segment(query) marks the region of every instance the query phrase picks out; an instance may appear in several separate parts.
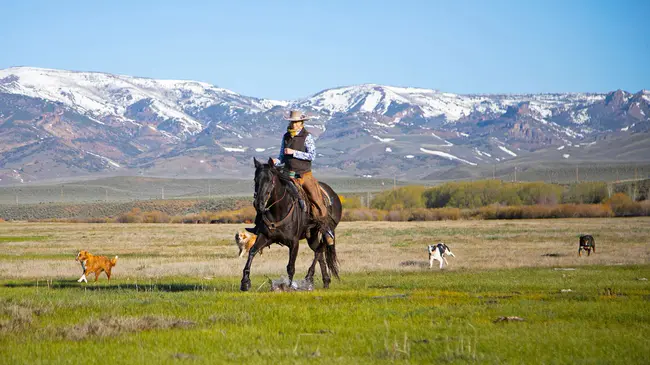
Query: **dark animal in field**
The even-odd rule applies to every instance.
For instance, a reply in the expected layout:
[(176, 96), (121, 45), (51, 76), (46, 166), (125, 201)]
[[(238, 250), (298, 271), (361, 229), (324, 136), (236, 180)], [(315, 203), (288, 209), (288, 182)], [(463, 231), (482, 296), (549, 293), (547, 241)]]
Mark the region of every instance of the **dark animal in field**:
[(580, 235), (579, 242), (579, 248), (578, 253), (581, 257), (583, 249), (585, 251), (586, 251), (588, 256), (590, 256), (591, 251), (596, 252), (595, 240), (594, 240), (593, 236), (589, 235)]
[(324, 288), (328, 288), (331, 280), (328, 270), (338, 279), (338, 264), (335, 247), (335, 229), (340, 221), (342, 214), (342, 207), (340, 199), (330, 186), (324, 183), (320, 182), (328, 212), (327, 217), (332, 235), (330, 245), (320, 230), (320, 225), (312, 220), (309, 210), (309, 204), (300, 204), (301, 198), (298, 190), (286, 171), (275, 165), (271, 158), (266, 165), (254, 159), (255, 171), (255, 183), (254, 206), (257, 212), (256, 225), (258, 229), (256, 241), (250, 249), (247, 262), (244, 269), (240, 289), (245, 292), (251, 288), (250, 269), (253, 260), (258, 251), (274, 243), (289, 247), (289, 261), (287, 267), (287, 271), (289, 282), (293, 281), (295, 270), (295, 263), (298, 253), (300, 239), (307, 239), (309, 246), (314, 252), (314, 258), (305, 278), (309, 282), (313, 283), (316, 262), (320, 264)]

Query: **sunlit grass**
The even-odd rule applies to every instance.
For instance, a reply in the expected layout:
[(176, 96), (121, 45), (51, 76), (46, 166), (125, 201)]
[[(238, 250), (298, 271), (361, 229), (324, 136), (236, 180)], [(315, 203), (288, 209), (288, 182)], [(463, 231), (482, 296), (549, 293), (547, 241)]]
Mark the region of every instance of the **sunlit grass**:
[[(238, 259), (233, 236), (246, 225), (41, 224), (31, 223), (1, 223), (0, 237), (44, 237), (48, 239), (4, 242), (0, 254), (0, 363), (87, 363), (89, 358), (108, 363), (267, 363), (271, 364), (316, 363), (356, 364), (401, 362), (406, 363), (644, 363), (650, 354), (650, 283), (649, 246), (650, 218), (627, 219), (573, 219), (509, 221), (375, 222), (343, 223), (337, 230), (337, 250), (341, 263), (341, 281), (333, 280), (330, 290), (323, 290), (317, 273), (315, 292), (270, 293), (269, 278), (275, 279), (286, 273), (287, 248), (274, 246), (255, 259), (252, 270), (252, 291), (241, 294), (239, 288), (244, 259)], [(80, 248), (97, 254), (120, 257), (109, 284), (103, 273), (98, 283), (80, 284), (76, 282), (82, 270), (74, 258)], [(426, 243), (446, 242), (456, 254), (447, 270), (428, 269)], [(599, 251), (589, 257), (577, 257), (577, 233), (593, 233)], [(302, 278), (314, 254), (302, 244), (296, 268), (296, 278)], [(525, 321), (493, 323), (499, 317), (519, 316)]]
[[(297, 362), (376, 363), (390, 362), (429, 363), (642, 363), (650, 353), (647, 339), (650, 334), (649, 285), (640, 278), (650, 277), (650, 265), (613, 267), (588, 266), (572, 271), (555, 270), (551, 268), (449, 272), (399, 273), (395, 272), (361, 273), (347, 276), (332, 289), (309, 292), (272, 293), (264, 277), (253, 277), (254, 292), (240, 294), (238, 278), (218, 278), (207, 280), (183, 277), (169, 277), (156, 280), (118, 280), (87, 285), (68, 280), (35, 281), (29, 280), (3, 280), (0, 284), (0, 357), (7, 363), (34, 363), (43, 362), (86, 363), (88, 357), (119, 363), (155, 363), (186, 359), (201, 363), (293, 363)], [(501, 316), (520, 316), (524, 322), (493, 322)], [(75, 356), (76, 350), (84, 352), (84, 357)]]

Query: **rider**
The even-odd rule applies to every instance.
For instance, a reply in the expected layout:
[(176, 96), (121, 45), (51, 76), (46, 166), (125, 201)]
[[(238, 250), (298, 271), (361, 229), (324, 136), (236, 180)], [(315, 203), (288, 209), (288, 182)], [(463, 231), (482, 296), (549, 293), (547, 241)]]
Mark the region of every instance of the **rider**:
[(323, 232), (327, 233), (325, 237), (329, 245), (332, 243), (333, 234), (329, 228), (328, 219), (328, 212), (324, 202), (318, 182), (313, 176), (311, 171), (312, 163), (316, 156), (314, 138), (304, 126), (304, 122), (310, 118), (296, 110), (291, 110), (289, 117), (284, 119), (289, 121), (286, 132), (283, 137), (281, 144), (280, 153), (277, 159), (273, 159), (276, 165), (283, 164), (288, 171), (293, 180), (302, 186), (305, 191), (312, 206), (312, 215), (313, 219), (319, 222)]

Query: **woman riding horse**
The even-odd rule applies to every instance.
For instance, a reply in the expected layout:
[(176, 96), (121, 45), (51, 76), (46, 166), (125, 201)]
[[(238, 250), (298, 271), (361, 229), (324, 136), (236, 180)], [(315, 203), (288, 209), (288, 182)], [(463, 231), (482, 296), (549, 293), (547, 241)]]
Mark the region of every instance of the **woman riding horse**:
[(257, 252), (273, 243), (284, 245), (289, 248), (289, 262), (287, 266), (287, 274), (292, 285), (295, 272), (295, 263), (298, 253), (300, 239), (306, 239), (310, 247), (314, 252), (314, 258), (305, 278), (308, 282), (313, 283), (316, 261), (320, 264), (324, 288), (328, 288), (331, 281), (328, 269), (338, 278), (338, 267), (335, 246), (335, 228), (340, 221), (342, 214), (341, 202), (337, 194), (326, 184), (321, 182), (320, 186), (325, 192), (329, 203), (325, 206), (332, 239), (330, 244), (319, 232), (319, 225), (314, 225), (309, 212), (300, 208), (299, 199), (296, 189), (290, 185), (294, 183), (286, 171), (276, 166), (272, 158), (267, 164), (263, 164), (254, 159), (255, 167), (255, 191), (254, 204), (258, 217), (256, 241), (249, 251), (249, 255), (244, 269), (240, 287), (243, 292), (251, 288), (250, 273), (250, 267)]
[[(329, 227), (329, 223), (328, 214), (318, 181), (314, 177), (311, 170), (312, 166), (312, 162), (315, 158), (316, 154), (315, 142), (312, 136), (304, 126), (304, 122), (310, 118), (300, 112), (301, 111), (292, 110), (289, 115), (285, 120), (289, 121), (286, 132), (283, 137), (278, 158), (273, 160), (275, 165), (284, 164), (294, 182), (300, 185), (304, 190), (311, 204), (312, 219), (320, 226), (322, 232), (326, 235), (325, 239), (332, 245), (333, 235)], [(247, 231), (258, 234), (258, 226)]]

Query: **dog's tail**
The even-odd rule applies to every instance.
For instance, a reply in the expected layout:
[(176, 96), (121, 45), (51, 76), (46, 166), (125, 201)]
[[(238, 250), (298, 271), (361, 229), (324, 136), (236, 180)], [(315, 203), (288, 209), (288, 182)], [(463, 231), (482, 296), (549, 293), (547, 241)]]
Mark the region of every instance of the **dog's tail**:
[(111, 266), (115, 266), (117, 262), (118, 256), (116, 255), (114, 259), (110, 260)]

